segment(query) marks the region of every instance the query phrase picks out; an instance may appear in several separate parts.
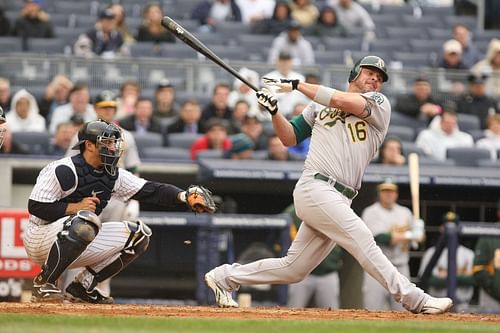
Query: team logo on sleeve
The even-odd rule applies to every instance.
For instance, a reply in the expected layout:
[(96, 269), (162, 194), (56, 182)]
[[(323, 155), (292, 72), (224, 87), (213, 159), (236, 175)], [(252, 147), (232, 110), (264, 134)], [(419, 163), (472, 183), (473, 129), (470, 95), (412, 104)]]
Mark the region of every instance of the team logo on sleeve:
[(381, 105), (384, 101), (384, 96), (382, 94), (378, 93), (374, 93), (371, 97), (377, 104)]
[(318, 119), (321, 124), (326, 127), (333, 127), (337, 122), (338, 121), (345, 124), (345, 120), (349, 115), (349, 114), (337, 108), (326, 107), (321, 110), (318, 115)]

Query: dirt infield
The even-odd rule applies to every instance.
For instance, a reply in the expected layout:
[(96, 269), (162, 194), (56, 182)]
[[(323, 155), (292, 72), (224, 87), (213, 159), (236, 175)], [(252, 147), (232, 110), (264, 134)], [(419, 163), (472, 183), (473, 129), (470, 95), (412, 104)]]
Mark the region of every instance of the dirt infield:
[(0, 313), (54, 314), (71, 315), (133, 316), (204, 318), (264, 319), (326, 320), (354, 319), (369, 320), (435, 320), (446, 321), (477, 322), (500, 323), (500, 315), (453, 313), (442, 315), (417, 315), (406, 312), (351, 310), (305, 309), (295, 309), (275, 307), (267, 307), (224, 309), (214, 307), (192, 306), (133, 305), (99, 305), (77, 304), (43, 304), (21, 303), (0, 303)]

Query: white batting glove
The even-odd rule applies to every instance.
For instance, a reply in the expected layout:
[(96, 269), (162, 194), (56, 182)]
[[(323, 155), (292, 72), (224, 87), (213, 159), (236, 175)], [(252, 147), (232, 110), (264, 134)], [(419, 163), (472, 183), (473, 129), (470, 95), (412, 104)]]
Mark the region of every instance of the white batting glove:
[(124, 211), (123, 215), (123, 219), (126, 220), (131, 221), (135, 221), (139, 218), (139, 214), (140, 210), (139, 202), (136, 200), (131, 199), (127, 204)]
[(278, 106), (277, 104), (278, 102), (275, 96), (268, 90), (264, 88), (256, 92), (256, 95), (260, 109), (268, 111), (273, 117), (278, 111)]
[(276, 92), (281, 93), (287, 93), (297, 89), (299, 82), (298, 78), (293, 80), (287, 79), (275, 79), (263, 77), (262, 80), (264, 84), (270, 86), (275, 87), (277, 88)]

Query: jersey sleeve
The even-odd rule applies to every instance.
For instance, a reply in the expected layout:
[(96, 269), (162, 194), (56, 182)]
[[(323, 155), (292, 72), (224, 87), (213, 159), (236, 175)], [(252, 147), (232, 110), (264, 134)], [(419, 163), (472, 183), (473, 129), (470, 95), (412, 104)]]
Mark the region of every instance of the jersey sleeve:
[(76, 184), (76, 174), (74, 174), (75, 180), (74, 181), (74, 185), (69, 188), (63, 190), (63, 187), (60, 183), (56, 175), (56, 168), (62, 166), (69, 168), (74, 172), (73, 168), (70, 167), (69, 164), (61, 163), (62, 159), (51, 163), (41, 170), (40, 174), (37, 178), (36, 183), (30, 195), (29, 199), (40, 202), (47, 203), (51, 203), (61, 199), (73, 191)]
[(147, 181), (144, 179), (139, 177), (124, 169), (119, 169), (119, 175), (114, 187), (113, 194), (116, 197), (124, 201), (127, 201), (139, 191), (144, 185)]
[(374, 126), (380, 130), (387, 128), (390, 120), (391, 110), (391, 104), (386, 96), (378, 92), (370, 92), (361, 94), (367, 101), (367, 106), (369, 110), (369, 114), (364, 120)]

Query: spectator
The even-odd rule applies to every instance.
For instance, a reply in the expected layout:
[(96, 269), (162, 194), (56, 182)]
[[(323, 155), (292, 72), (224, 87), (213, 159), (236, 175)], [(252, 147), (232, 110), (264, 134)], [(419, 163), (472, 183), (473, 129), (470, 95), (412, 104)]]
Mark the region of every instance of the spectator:
[[(328, 256), (301, 282), (290, 284), (288, 290), (288, 300), (287, 307), (303, 308), (307, 307), (312, 302), (313, 307), (330, 308), (335, 309), (339, 308), (340, 294), (340, 282), (338, 272), (342, 265), (342, 247), (336, 246)], [(283, 212), (289, 214), (293, 222), (290, 227), (290, 235), (292, 239), (295, 239), (298, 230), (302, 222), (300, 218), (296, 216), (294, 205), (290, 204)]]
[(443, 44), (443, 51), (441, 59), (438, 62), (438, 67), (450, 70), (463, 70), (468, 68), (463, 61), (462, 57), (463, 53), (462, 45), (458, 41), (454, 39), (450, 39)]
[(128, 27), (126, 23), (126, 15), (125, 10), (122, 4), (117, 3), (113, 3), (109, 7), (115, 16), (116, 25), (116, 29), (122, 36), (125, 44), (132, 44), (136, 42), (134, 36), (130, 32)]
[(402, 154), (402, 145), (400, 139), (394, 136), (388, 136), (381, 145), (378, 158), (375, 162), (381, 164), (401, 166), (406, 164), (406, 157)]
[(256, 115), (255, 113), (251, 112), (250, 111), (250, 107), (249, 103), (245, 100), (238, 100), (235, 104), (232, 115), (232, 122), (236, 130), (236, 131), (240, 132), (241, 130), (242, 125), (246, 116), (251, 114)]
[(11, 98), (12, 98), (11, 91), (10, 81), (6, 78), (4, 78), (0, 77), (0, 107), (2, 107), (5, 112), (8, 112), (10, 108)]
[(417, 76), (413, 83), (412, 93), (398, 96), (396, 100), (396, 110), (400, 113), (414, 118), (423, 120), (428, 123), (434, 117), (442, 112), (442, 108), (439, 101), (432, 94), (432, 87), (430, 82), (425, 76)]
[(100, 12), (97, 22), (93, 28), (80, 35), (74, 45), (74, 51), (75, 55), (90, 58), (96, 56), (100, 56), (107, 59), (111, 59), (121, 56), (125, 56), (129, 54), (128, 49), (125, 44), (123, 37), (117, 29), (115, 15), (112, 9), (108, 8)]
[(278, 136), (273, 134), (274, 135), (269, 136), (268, 143), (268, 157), (267, 155), (268, 160), (281, 161), (288, 161), (293, 160), (293, 157), (289, 154), (288, 149), (281, 141)]
[(227, 129), (229, 125), (229, 123), (226, 119), (214, 118), (208, 121), (205, 125), (205, 134), (200, 138), (195, 141), (191, 147), (191, 156), (192, 160), (196, 160), (198, 152), (208, 150), (217, 150), (221, 151), (221, 154), (226, 154), (231, 147), (231, 142), (229, 138)]
[(165, 119), (174, 117), (178, 115), (178, 110), (179, 108), (176, 102), (176, 90), (173, 84), (167, 79), (162, 79), (158, 84), (155, 91), (154, 108), (154, 115), (160, 119)]
[[(498, 265), (500, 249), (500, 238), (493, 236), (481, 236), (476, 244), (474, 262), (473, 268), (474, 276), (477, 286), (480, 287), (479, 304), (483, 311), (494, 311), (500, 309), (500, 266)], [(500, 198), (497, 202), (496, 212), (497, 218), (497, 224), (500, 223)]]
[(58, 125), (50, 146), (48, 150), (48, 155), (64, 156), (66, 152), (70, 147), (72, 140), (76, 133), (75, 128), (72, 123), (68, 122), (66, 123), (59, 123)]
[(139, 134), (151, 132), (156, 133), (163, 133), (163, 128), (160, 122), (157, 118), (153, 116), (153, 106), (152, 102), (148, 99), (143, 97), (139, 97), (135, 105), (135, 113), (119, 121), (120, 126), (124, 129), (135, 132)]
[(488, 95), (496, 99), (500, 99), (500, 39), (495, 38), (490, 41), (486, 57), (472, 67), (471, 71), (477, 75), (488, 74), (488, 79), (486, 83), (486, 91)]
[(251, 25), (264, 19), (271, 17), (272, 15), (275, 3), (274, 0), (235, 0), (240, 10), (243, 24)]
[(264, 128), (262, 123), (255, 114), (250, 113), (245, 116), (241, 128), (241, 132), (248, 136), (252, 140), (253, 144), (255, 150), (266, 150), (268, 145), (268, 141), (269, 135), (264, 132)]
[(246, 160), (251, 159), (254, 151), (254, 142), (247, 135), (243, 133), (239, 133), (231, 136), (229, 138), (231, 142), (231, 147), (228, 152), (228, 158), (235, 160)]
[(460, 131), (458, 127), (457, 114), (451, 111), (444, 111), (441, 116), (436, 117), (431, 123), (428, 128), (419, 133), (416, 140), (416, 145), (424, 150), (426, 154), (438, 160), (442, 161), (446, 160), (446, 152), (448, 148), (461, 147), (473, 147), (474, 141), (470, 134)]
[(130, 115), (134, 113), (135, 109), (135, 105), (138, 99), (141, 94), (141, 87), (138, 81), (132, 80), (127, 81), (123, 82), (120, 88), (120, 92), (119, 96), (117, 100), (117, 112), (116, 119), (119, 120)]
[(361, 28), (366, 32), (370, 32), (375, 30), (375, 25), (372, 19), (369, 14), (362, 6), (355, 2), (351, 0), (329, 0), (327, 3), (334, 7), (338, 15), (339, 23), (349, 31), (355, 30)]
[[(258, 112), (259, 109), (257, 100), (255, 97), (255, 92), (248, 86), (244, 83), (238, 79), (235, 79), (233, 85), (233, 89), (229, 95), (228, 99), (228, 103), (229, 107), (234, 108), (236, 101), (243, 99), (248, 102), (251, 112)], [(255, 71), (249, 69), (243, 66), (239, 71), (239, 73), (242, 77), (246, 79), (252, 84), (257, 87), (260, 85), (259, 78), (259, 74)]]
[[(474, 258), (474, 252), (468, 248), (459, 244), (456, 253), (457, 279), (457, 283), (458, 287), (456, 291), (455, 308), (458, 312), (463, 311), (467, 311), (474, 292), (473, 264)], [(429, 283), (429, 292), (438, 297), (447, 297), (448, 254), (448, 249), (445, 247), (432, 271)], [(435, 247), (430, 247), (424, 254), (420, 265), (419, 276), (422, 276), (427, 266), (435, 251)], [(448, 222), (456, 223), (460, 220), (456, 213), (449, 211), (443, 215), (441, 230), (444, 226)]]
[[(262, 76), (265, 77), (275, 79), (297, 79), (300, 81), (304, 81), (305, 79), (303, 75), (293, 70), (294, 64), (293, 66), (292, 57), (290, 53), (286, 51), (281, 51), (275, 64), (276, 69)], [(276, 94), (281, 113), (287, 117), (291, 114), (295, 105), (300, 102), (307, 102), (306, 98), (301, 94), (294, 90), (293, 92), (289, 93)], [(270, 121), (270, 116), (262, 112), (261, 114), (261, 120), (266, 120)], [(277, 91), (272, 87), (266, 87), (272, 91)]]
[(159, 42), (175, 43), (175, 36), (167, 30), (161, 25), (161, 20), (164, 15), (163, 10), (160, 4), (156, 3), (151, 3), (146, 5), (143, 12), (143, 22), (139, 28), (137, 38), (136, 36), (137, 41), (144, 42), (150, 42), (161, 43)]
[(69, 103), (59, 106), (55, 108), (53, 114), (49, 127), (49, 133), (54, 134), (58, 124), (64, 122), (69, 122), (72, 116), (79, 115), (86, 122), (98, 119), (97, 118), (93, 107), (90, 103), (90, 94), (88, 86), (85, 84), (79, 83), (81, 84), (75, 84), (69, 93)]
[(494, 114), (489, 116), (488, 117), (488, 127), (485, 131), (485, 138), (480, 139), (476, 143), (476, 147), (481, 148), (488, 149), (491, 153), (492, 160), (496, 160), (497, 158), (498, 151), (500, 151), (500, 114)]
[(465, 24), (459, 23), (453, 27), (453, 38), (461, 44), (462, 48), (462, 61), (467, 68), (471, 68), (471, 67), (482, 59), (482, 55), (472, 41), (472, 40), (469, 28)]
[(320, 37), (346, 37), (347, 33), (346, 29), (340, 24), (338, 20), (337, 13), (334, 8), (329, 6), (322, 7), (322, 9), (318, 18), (317, 22), (307, 30), (306, 29), (306, 34), (308, 34)]
[(9, 35), (11, 31), (10, 22), (9, 18), (5, 15), (5, 13), (4, 8), (0, 7), (0, 36), (5, 36)]
[(12, 132), (44, 132), (46, 129), (45, 119), (39, 114), (39, 109), (34, 96), (24, 89), (20, 89), (13, 97), (11, 103), (10, 111), (6, 116), (8, 126)]
[(175, 133), (202, 133), (202, 127), (200, 122), (202, 113), (201, 108), (198, 102), (194, 99), (189, 99), (183, 103), (176, 121), (169, 125), (166, 129), (166, 134)]
[(497, 104), (496, 100), (486, 95), (486, 83), (487, 77), (483, 75), (478, 76), (474, 74), (470, 74), (467, 79), (468, 81), (468, 92), (460, 97), (457, 103), (457, 109), (458, 113), (462, 113), (476, 115), (480, 120), (482, 129), (487, 129), (487, 119), (489, 114), (496, 113)]
[(51, 81), (47, 86), (44, 94), (41, 98), (38, 103), (40, 109), (40, 113), (46, 120), (47, 126), (49, 126), (55, 109), (60, 106), (68, 103), (69, 93), (73, 87), (73, 84), (69, 78), (62, 74), (58, 74), (53, 77)]
[(277, 35), (284, 31), (288, 28), (289, 23), (291, 19), (291, 12), (288, 1), (284, 0), (278, 0), (276, 2), (272, 16), (270, 18), (266, 18), (256, 22), (252, 26), (252, 33), (262, 34)]
[(205, 0), (194, 7), (191, 14), (191, 18), (199, 21), (200, 25), (199, 30), (202, 32), (212, 32), (216, 31), (218, 22), (229, 21), (241, 22), (242, 19), (240, 9), (234, 0)]
[(279, 57), (280, 52), (290, 52), (294, 65), (313, 65), (315, 62), (313, 49), (311, 43), (302, 36), (300, 24), (296, 21), (293, 20), (289, 22), (287, 30), (279, 34), (273, 41), (269, 52), (268, 61), (270, 63), (275, 63)]
[(24, 0), (24, 4), (21, 10), (20, 16), (15, 21), (13, 29), (13, 35), (23, 38), (54, 38), (53, 28), (48, 14), (41, 9), (42, 0)]
[[(230, 92), (230, 86), (226, 83), (219, 83), (214, 87), (211, 102), (203, 108), (202, 115), (202, 124), (204, 125), (209, 119), (213, 118), (217, 118), (226, 119), (229, 123), (232, 118), (232, 110), (228, 104), (228, 100)], [(230, 133), (234, 133), (234, 127), (231, 123), (227, 125), (226, 130)]]
[(315, 23), (319, 16), (319, 11), (317, 7), (309, 0), (292, 0), (290, 5), (291, 11), (291, 17), (298, 22), (303, 28), (307, 28), (311, 26)]
[[(398, 185), (389, 178), (385, 180), (377, 186), (378, 200), (373, 204), (365, 208), (362, 214), (362, 218), (372, 233), (377, 244), (388, 259), (405, 277), (410, 278), (409, 259), (409, 252), (410, 242), (416, 242), (416, 245), (423, 240), (424, 234), (422, 221), (416, 221), (408, 208), (400, 205), (397, 202), (399, 195)], [(365, 308), (371, 310), (395, 310), (402, 311), (403, 307), (391, 297), (387, 290), (372, 277), (365, 272), (363, 285), (364, 303)]]
[(0, 154), (30, 154), (28, 147), (24, 147), (26, 146), (13, 141), (12, 138), (12, 132), (9, 127), (8, 124), (4, 124), (3, 127), (4, 129), (3, 144), (0, 148)]

